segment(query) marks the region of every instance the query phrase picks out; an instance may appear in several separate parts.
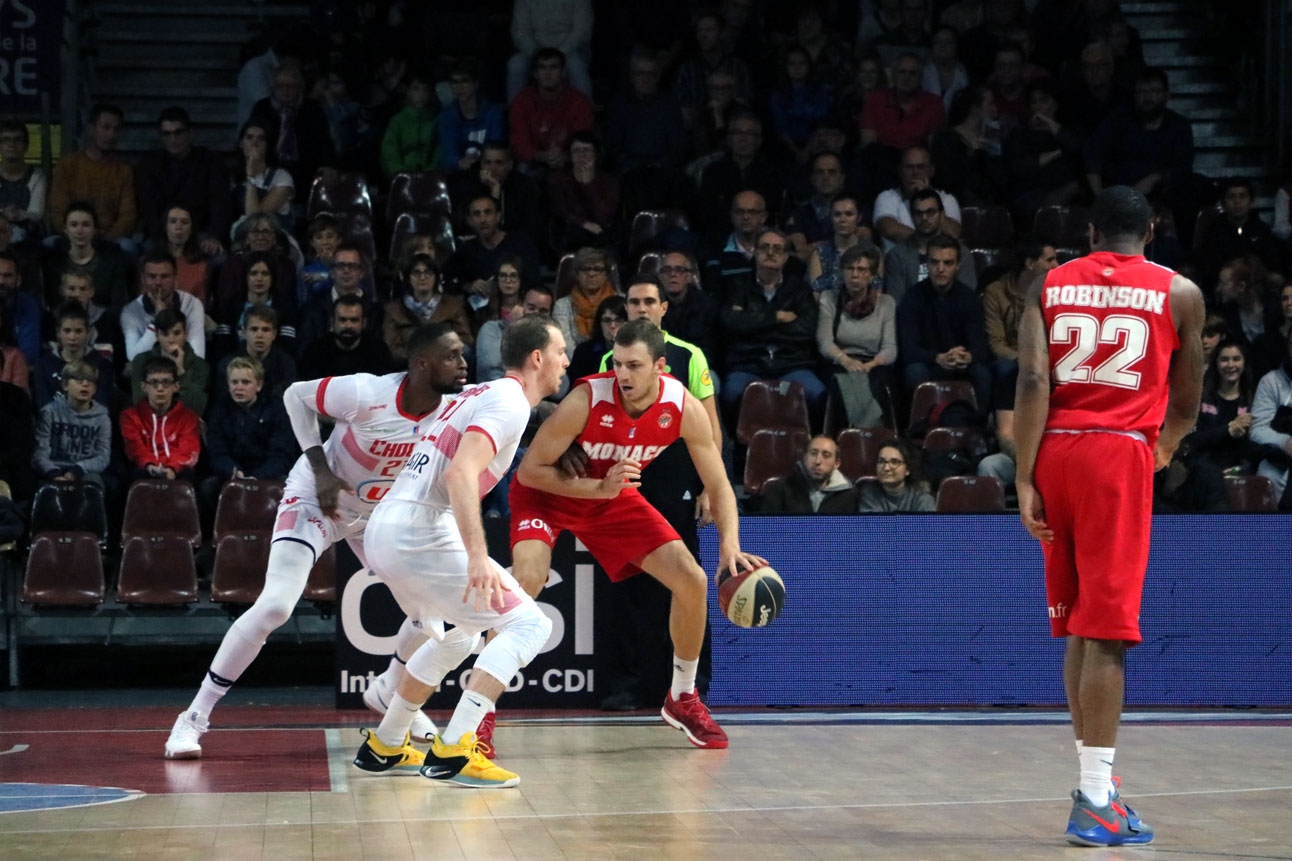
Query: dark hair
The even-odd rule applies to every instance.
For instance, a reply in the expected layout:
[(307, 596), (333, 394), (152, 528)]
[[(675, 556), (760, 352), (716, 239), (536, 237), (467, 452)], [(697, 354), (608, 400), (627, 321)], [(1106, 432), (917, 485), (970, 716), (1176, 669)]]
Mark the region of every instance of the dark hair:
[(810, 82), (814, 80), (816, 72), (815, 64), (808, 49), (793, 43), (785, 49), (781, 57), (779, 73), (785, 82), (789, 82), (787, 67), (789, 59), (793, 54), (800, 54), (807, 63), (807, 74), (806, 81)]
[(1020, 267), (1024, 265), (1026, 261), (1040, 258), (1044, 254), (1044, 250), (1047, 246), (1051, 246), (1055, 244), (1047, 238), (1035, 233), (1028, 233), (1018, 237), (1015, 244), (1015, 253), (1017, 257), (1017, 262)]
[(339, 296), (333, 303), (333, 318), (335, 318), (335, 312), (343, 306), (348, 307), (358, 307), (362, 313), (366, 314), (362, 297), (358, 295), (348, 293)]
[(77, 199), (70, 202), (66, 208), (64, 214), (64, 224), (66, 224), (66, 218), (74, 212), (82, 212), (89, 215), (96, 228), (99, 221), (97, 210), (90, 201), (82, 199)]
[(464, 76), (478, 82), (480, 76), (479, 74), (478, 61), (472, 57), (458, 57), (451, 62), (448, 68), (448, 72), (450, 79), (455, 76)]
[(76, 301), (67, 301), (58, 307), (56, 314), (56, 324), (60, 326), (65, 320), (79, 320), (83, 322), (88, 330), (90, 326), (89, 312), (82, 304)]
[(148, 264), (162, 264), (169, 265), (174, 273), (178, 271), (178, 266), (174, 256), (170, 254), (168, 250), (154, 248), (140, 257), (139, 264), (139, 272), (142, 273)]
[(840, 154), (830, 150), (824, 150), (815, 154), (811, 159), (809, 163), (810, 170), (815, 170), (818, 161), (824, 157), (830, 157), (835, 159), (839, 164), (841, 171), (846, 171), (844, 160)]
[(239, 147), (247, 131), (252, 128), (258, 128), (265, 133), (266, 143), (265, 161), (267, 165), (277, 165), (276, 141), (270, 137), (268, 123), (258, 115), (253, 115), (242, 124), (238, 131), (236, 140)]
[(1226, 339), (1221, 341), (1212, 353), (1204, 374), (1202, 396), (1204, 400), (1213, 399), (1217, 396), (1220, 382), (1218, 362), (1221, 352), (1228, 348), (1237, 348), (1243, 357), (1244, 367), (1238, 382), (1240, 405), (1250, 407), (1254, 398), (1256, 383), (1253, 372), (1250, 350), (1244, 343), (1231, 339)]
[(158, 336), (169, 331), (177, 325), (183, 325), (187, 328), (187, 321), (184, 315), (176, 309), (172, 308), (162, 308), (155, 313), (153, 320), (153, 326)]
[(939, 212), (945, 212), (945, 208), (940, 195), (935, 189), (926, 187), (913, 192), (910, 198), (908, 206), (914, 212), (916, 202), (924, 200), (932, 200), (936, 202), (938, 207)]
[(641, 285), (649, 285), (654, 286), (657, 292), (657, 298), (662, 302), (667, 301), (667, 294), (664, 288), (661, 280), (657, 275), (643, 272), (639, 270), (626, 284), (625, 295), (632, 286)]
[(547, 315), (530, 315), (513, 321), (507, 325), (503, 333), (500, 350), (502, 365), (507, 370), (518, 370), (523, 368), (528, 358), (535, 350), (542, 351), (547, 347), (552, 338), (552, 332), (559, 332), (559, 326)]
[(1247, 255), (1226, 260), (1222, 265), (1221, 269), (1231, 269), (1235, 280), (1241, 282), (1244, 286), (1242, 293), (1247, 296), (1253, 294), (1260, 296), (1265, 292), (1268, 275), (1268, 271), (1259, 257), (1255, 255)]
[(114, 104), (108, 103), (96, 103), (91, 108), (88, 118), (88, 123), (92, 125), (96, 124), (101, 117), (106, 114), (115, 116), (120, 121), (124, 121), (124, 113), (120, 107)]
[(186, 262), (194, 263), (204, 258), (197, 237), (197, 232), (193, 224), (193, 215), (191, 209), (186, 205), (178, 203), (167, 205), (164, 211), (165, 220), (169, 222), (169, 213), (174, 210), (179, 210), (187, 214), (190, 220), (190, 232), (188, 238), (181, 247), (180, 252)]
[(340, 242), (334, 252), (334, 259), (343, 252), (353, 252), (359, 257), (360, 263), (366, 267), (369, 263), (363, 249), (356, 243), (349, 241)]
[(970, 113), (980, 105), (985, 95), (990, 92), (989, 88), (981, 84), (972, 84), (958, 91), (952, 99), (947, 119), (947, 126), (953, 127), (958, 125), (969, 117)]
[(534, 54), (531, 60), (531, 73), (536, 71), (540, 63), (547, 60), (556, 59), (560, 61), (562, 69), (565, 69), (567, 65), (565, 53), (559, 49), (554, 47), (544, 47), (537, 50)]
[(425, 253), (417, 253), (408, 256), (400, 265), (400, 274), (407, 289), (411, 290), (410, 281), (411, 273), (414, 266), (422, 265), (428, 268), (435, 276), (437, 288), (441, 286), (440, 280), (442, 272), (440, 265), (433, 256)]
[(25, 123), (17, 120), (8, 119), (0, 120), (0, 133), (13, 133), (22, 135), (24, 149), (30, 145), (30, 133)]
[(1248, 177), (1235, 176), (1220, 179), (1219, 183), (1221, 198), (1233, 188), (1241, 188), (1246, 190), (1251, 197), (1255, 198), (1255, 191), (1253, 182)]
[(250, 252), (245, 255), (244, 290), (248, 287), (246, 282), (254, 265), (262, 262), (268, 269), (271, 277), (269, 292), (271, 296), (277, 291), (277, 275), (274, 256), (266, 252)]
[(173, 105), (165, 108), (159, 113), (157, 124), (159, 125), (165, 122), (172, 122), (181, 123), (187, 128), (191, 126), (190, 114), (182, 107)]
[(411, 358), (426, 349), (430, 348), (442, 338), (449, 334), (453, 334), (454, 330), (449, 324), (441, 322), (432, 322), (419, 325), (413, 329), (406, 342), (407, 355)]
[(926, 244), (926, 253), (931, 254), (936, 249), (951, 249), (955, 251), (957, 256), (957, 262), (961, 262), (961, 247), (958, 240), (945, 233), (939, 233), (930, 237)]
[(513, 152), (510, 144), (508, 140), (497, 138), (491, 138), (485, 140), (480, 146), (482, 154), (486, 151), (493, 150), (503, 152), (507, 154), (509, 158), (513, 157)]
[(837, 266), (840, 273), (857, 261), (863, 259), (871, 263), (872, 276), (879, 277), (882, 259), (882, 253), (878, 247), (868, 242), (860, 242), (848, 248), (840, 255)]
[(929, 483), (925, 472), (923, 459), (921, 451), (906, 439), (896, 438), (884, 442), (879, 447), (879, 452), (886, 448), (892, 448), (898, 450), (904, 459), (908, 474), (906, 484), (917, 488), (926, 492), (930, 492)]
[(1030, 104), (1031, 100), (1038, 94), (1045, 94), (1058, 101), (1058, 90), (1054, 83), (1048, 78), (1039, 78), (1028, 83), (1025, 88), (1025, 104)]
[(626, 320), (626, 300), (622, 295), (616, 294), (607, 297), (600, 302), (595, 312), (598, 323), (605, 314), (612, 313), (622, 320)]
[(555, 303), (555, 295), (552, 289), (542, 283), (529, 286), (522, 285), (520, 293), (520, 297), (523, 303), (524, 296), (530, 292), (536, 292), (552, 300), (553, 304)]
[(1140, 240), (1147, 234), (1152, 217), (1152, 209), (1144, 195), (1135, 189), (1124, 185), (1108, 187), (1096, 196), (1090, 211), (1090, 222), (1099, 234), (1108, 239), (1120, 238)]
[(154, 373), (167, 373), (171, 376), (173, 381), (178, 381), (179, 376), (177, 367), (174, 361), (166, 356), (154, 355), (145, 360), (142, 367), (141, 383)]
[(335, 217), (328, 213), (320, 213), (312, 218), (309, 222), (307, 229), (307, 237), (311, 239), (327, 229), (332, 229), (339, 235), (343, 233), (341, 222)]
[(571, 135), (567, 144), (567, 150), (577, 143), (592, 145), (598, 158), (603, 154), (603, 145), (600, 137), (591, 131), (579, 131)]
[(1169, 79), (1164, 69), (1154, 66), (1146, 66), (1135, 76), (1135, 83), (1160, 83), (1169, 90)]
[(662, 332), (652, 321), (645, 319), (638, 319), (624, 324), (617, 332), (614, 343), (618, 346), (630, 346), (639, 342), (646, 346), (653, 362), (665, 356), (665, 340)]
[(269, 324), (277, 331), (278, 325), (278, 314), (276, 310), (268, 304), (262, 303), (256, 303), (246, 310), (243, 316), (242, 326), (240, 328), (245, 326), (253, 317)]
[(1211, 312), (1206, 315), (1201, 333), (1201, 337), (1221, 336), (1222, 340), (1228, 340), (1230, 336), (1229, 327), (1227, 322), (1224, 316), (1215, 312)]

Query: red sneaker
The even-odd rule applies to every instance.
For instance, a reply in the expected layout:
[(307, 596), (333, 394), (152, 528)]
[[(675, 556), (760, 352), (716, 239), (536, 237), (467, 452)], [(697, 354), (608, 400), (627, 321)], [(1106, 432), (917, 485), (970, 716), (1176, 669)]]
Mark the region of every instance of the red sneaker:
[(697, 747), (707, 749), (726, 749), (728, 745), (728, 737), (712, 718), (707, 708), (694, 691), (674, 699), (670, 691), (661, 710), (661, 715), (668, 724), (684, 732), (691, 743)]
[(479, 751), (492, 761), (496, 758), (496, 753), (492, 744), (492, 739), (496, 723), (496, 712), (488, 712), (482, 719), (476, 733)]

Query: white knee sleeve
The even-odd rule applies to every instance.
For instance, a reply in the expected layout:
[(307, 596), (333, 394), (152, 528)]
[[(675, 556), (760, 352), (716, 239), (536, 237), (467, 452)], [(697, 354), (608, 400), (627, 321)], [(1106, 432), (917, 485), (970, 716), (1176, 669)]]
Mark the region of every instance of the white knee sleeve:
[(446, 633), (442, 640), (426, 640), (407, 661), (405, 669), (410, 676), (427, 685), (438, 687), (445, 676), (457, 668), (476, 647), (481, 635), (476, 632), (468, 632), (461, 628), (454, 628)]
[(286, 622), (290, 617), (303, 592), (315, 560), (312, 548), (298, 541), (280, 540), (272, 543), (269, 555), (264, 588), (252, 607), (235, 622), (243, 635), (263, 643), (267, 636)]
[(394, 653), (400, 662), (406, 665), (413, 655), (428, 638), (426, 634), (410, 620), (406, 618), (396, 636), (396, 646)]
[(507, 685), (518, 670), (528, 665), (537, 655), (551, 634), (552, 626), (551, 620), (531, 601), (526, 601), (503, 617), (496, 629), (497, 634), (489, 643), (475, 662), (475, 669), (485, 672)]

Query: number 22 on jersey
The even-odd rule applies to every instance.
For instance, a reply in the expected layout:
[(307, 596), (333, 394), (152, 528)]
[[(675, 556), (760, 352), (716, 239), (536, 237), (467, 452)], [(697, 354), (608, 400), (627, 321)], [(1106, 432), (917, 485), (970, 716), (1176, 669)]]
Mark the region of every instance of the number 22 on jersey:
[[(1132, 368), (1145, 357), (1148, 348), (1149, 324), (1140, 317), (1121, 314), (1108, 315), (1101, 320), (1092, 315), (1071, 312), (1059, 314), (1053, 319), (1049, 339), (1052, 346), (1068, 345), (1068, 349), (1054, 364), (1055, 383), (1096, 383), (1134, 390), (1140, 387), (1141, 374)], [(1101, 345), (1116, 345), (1118, 349), (1093, 368), (1090, 362)]]

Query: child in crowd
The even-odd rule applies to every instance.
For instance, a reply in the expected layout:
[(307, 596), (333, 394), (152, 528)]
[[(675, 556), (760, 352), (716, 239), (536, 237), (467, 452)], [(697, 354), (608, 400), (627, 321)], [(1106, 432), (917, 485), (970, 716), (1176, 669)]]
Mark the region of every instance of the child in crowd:
[(84, 359), (69, 362), (61, 369), (62, 393), (41, 408), (36, 425), (36, 448), (32, 462), (39, 477), (46, 481), (62, 482), (85, 481), (104, 487), (103, 473), (109, 467), (111, 450), (111, 423), (107, 407), (95, 400), (99, 370)]
[(436, 130), (437, 121), (436, 112), (431, 103), (433, 83), (425, 73), (415, 72), (409, 75), (405, 105), (390, 121), (382, 140), (381, 151), (381, 167), (389, 178), (402, 171), (425, 171), (434, 169), (439, 161)]
[(204, 359), (196, 354), (188, 340), (187, 321), (182, 313), (172, 308), (163, 308), (153, 317), (157, 333), (156, 344), (149, 350), (136, 357), (129, 366), (127, 373), (131, 381), (132, 401), (136, 403), (145, 396), (144, 384), (147, 362), (151, 359), (160, 356), (170, 359), (175, 365), (179, 400), (200, 417), (205, 412), (208, 396), (209, 366)]
[(153, 355), (143, 363), (140, 376), (146, 394), (144, 398), (121, 414), (120, 424), (125, 453), (129, 466), (131, 480), (154, 478), (191, 480), (199, 456), (201, 443), (198, 414), (179, 401), (178, 371), (175, 364), (169, 357)]
[(51, 402), (63, 388), (63, 375), (64, 368), (76, 362), (85, 362), (96, 370), (95, 400), (111, 412), (113, 405), (113, 395), (115, 388), (113, 381), (114, 370), (110, 361), (101, 354), (93, 350), (91, 340), (93, 330), (87, 310), (79, 301), (72, 300), (64, 303), (58, 310), (55, 320), (54, 341), (46, 344), (32, 372), (32, 385), (34, 404), (38, 410)]
[(334, 254), (342, 239), (340, 223), (332, 216), (325, 213), (314, 217), (308, 224), (308, 234), (310, 251), (307, 261), (301, 269), (297, 285), (297, 307), (301, 307), (310, 299), (317, 295), (329, 292), (332, 288), (331, 269)]

